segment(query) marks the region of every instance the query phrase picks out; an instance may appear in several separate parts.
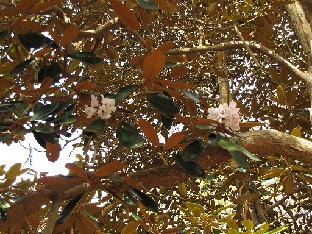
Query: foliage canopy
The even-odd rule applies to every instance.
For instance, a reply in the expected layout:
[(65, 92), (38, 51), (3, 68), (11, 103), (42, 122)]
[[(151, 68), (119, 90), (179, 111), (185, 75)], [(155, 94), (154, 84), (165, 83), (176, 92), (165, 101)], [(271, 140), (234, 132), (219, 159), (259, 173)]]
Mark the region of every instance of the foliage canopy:
[[(0, 50), (1, 54), (0, 71), (0, 142), (7, 144), (23, 141), (26, 134), (31, 134), (46, 152), (47, 160), (57, 162), (65, 141), (71, 141), (72, 136), (79, 136), (80, 142), (73, 146), (83, 148), (83, 155), (77, 155), (76, 163), (63, 165), (70, 170), (67, 176), (44, 176), (16, 183), (16, 179), (27, 171), (18, 163), (8, 169), (4, 165), (0, 167), (0, 233), (252, 233), (307, 233), (312, 227), (311, 207), (312, 171), (311, 119), (310, 114), (312, 91), (311, 48), (307, 47), (303, 38), (312, 38), (310, 20), (304, 9), (312, 9), (311, 1), (257, 0), (228, 1), (129, 0), (124, 1), (110, 0), (22, 0), (13, 2), (5, 0), (0, 2)], [(236, 101), (242, 120), (240, 131), (234, 131), (223, 124), (208, 118), (208, 108)], [(297, 16), (304, 24), (298, 25)], [(296, 15), (301, 9), (303, 13)]]

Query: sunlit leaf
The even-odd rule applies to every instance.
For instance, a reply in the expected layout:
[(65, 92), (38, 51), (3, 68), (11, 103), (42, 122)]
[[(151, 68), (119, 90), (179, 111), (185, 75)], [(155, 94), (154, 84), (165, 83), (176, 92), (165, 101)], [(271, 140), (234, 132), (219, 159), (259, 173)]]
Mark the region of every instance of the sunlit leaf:
[(151, 53), (150, 55), (146, 56), (143, 62), (143, 77), (150, 81), (151, 80), (155, 78), (161, 72), (164, 67), (165, 59), (165, 57), (162, 51), (158, 49), (154, 49)]
[(170, 78), (173, 79), (185, 76), (188, 74), (188, 70), (185, 66), (181, 65), (177, 66), (174, 66), (171, 70), (170, 74), (169, 75)]
[(242, 223), (246, 229), (247, 230), (252, 230), (254, 227), (254, 223), (249, 219), (245, 220), (243, 220)]
[(185, 183), (179, 183), (178, 187), (180, 194), (184, 197), (188, 196), (187, 195), (187, 188)]
[(115, 0), (109, 0), (110, 3), (114, 11), (123, 24), (130, 28), (134, 30), (138, 30), (140, 27), (140, 25), (135, 15), (126, 5), (119, 1)]
[(293, 173), (291, 173), (287, 175), (284, 179), (282, 183), (283, 183), (283, 187), (286, 194), (289, 195), (295, 192), (295, 188), (294, 179)]
[(68, 169), (69, 169), (70, 172), (75, 175), (86, 180), (87, 181), (89, 181), (89, 179), (87, 175), (81, 168), (76, 165), (72, 163), (68, 163), (64, 166)]
[(19, 174), (20, 176), (21, 168), (21, 163), (15, 163), (15, 164), (11, 166), (9, 170), (7, 171), (5, 175), (5, 179), (7, 179), (7, 180), (16, 178)]
[(120, 162), (115, 161), (108, 164), (104, 165), (97, 169), (95, 173), (93, 174), (94, 176), (103, 177), (108, 176), (118, 171), (124, 170), (125, 164)]
[(163, 53), (167, 53), (169, 50), (173, 48), (175, 44), (173, 43), (175, 42), (169, 41), (166, 42), (158, 46), (157, 49), (161, 50)]
[(72, 26), (67, 27), (64, 32), (63, 35), (63, 36), (60, 40), (60, 45), (64, 46), (73, 41), (78, 36), (80, 31), (78, 27), (74, 25), (70, 25)]
[(139, 225), (140, 225), (142, 221), (132, 221), (128, 223), (123, 229), (121, 233), (122, 234), (133, 234), (137, 233), (137, 229)]
[(35, 5), (31, 7), (28, 11), (29, 14), (33, 14), (44, 11), (48, 10), (62, 2), (62, 0), (51, 0), (47, 1), (40, 1), (40, 3)]
[(139, 119), (138, 121), (138, 125), (148, 140), (152, 142), (151, 143), (157, 147), (161, 146), (160, 145), (159, 140), (157, 133), (152, 125), (147, 121), (143, 119)]
[(166, 143), (164, 147), (165, 150), (168, 150), (175, 147), (179, 145), (180, 143), (184, 138), (184, 134), (181, 132), (175, 132), (177, 133), (173, 133), (170, 137)]

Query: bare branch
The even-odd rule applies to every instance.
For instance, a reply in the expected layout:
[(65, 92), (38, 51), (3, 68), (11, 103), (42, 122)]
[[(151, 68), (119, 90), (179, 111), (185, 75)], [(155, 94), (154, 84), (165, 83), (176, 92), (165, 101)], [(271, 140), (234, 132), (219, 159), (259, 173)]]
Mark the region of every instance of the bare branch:
[(60, 199), (56, 199), (54, 200), (53, 200), (49, 211), (47, 216), (47, 220), (45, 228), (43, 230), (43, 234), (52, 234), (54, 229), (54, 227), (58, 217), (58, 213), (61, 206), (63, 202), (64, 201)]
[(114, 19), (109, 20), (104, 24), (102, 25), (98, 28), (94, 30), (81, 31), (78, 37), (79, 39), (88, 38), (98, 38), (103, 37), (103, 36), (107, 30), (108, 30), (113, 26), (119, 22), (119, 20), (118, 18), (114, 18)]
[(215, 51), (221, 51), (228, 50), (232, 49), (245, 48), (245, 44), (248, 45), (251, 50), (254, 51), (262, 53), (266, 55), (275, 61), (286, 67), (291, 71), (299, 78), (302, 80), (306, 81), (308, 83), (310, 82), (308, 73), (307, 72), (303, 72), (287, 60), (280, 56), (274, 51), (260, 44), (252, 42), (246, 41), (245, 42), (241, 41), (233, 41), (231, 42), (227, 42), (214, 45), (210, 46), (203, 46), (199, 47), (187, 48), (173, 49), (166, 53), (168, 55), (180, 55), (194, 53), (198, 52), (199, 53), (203, 53)]

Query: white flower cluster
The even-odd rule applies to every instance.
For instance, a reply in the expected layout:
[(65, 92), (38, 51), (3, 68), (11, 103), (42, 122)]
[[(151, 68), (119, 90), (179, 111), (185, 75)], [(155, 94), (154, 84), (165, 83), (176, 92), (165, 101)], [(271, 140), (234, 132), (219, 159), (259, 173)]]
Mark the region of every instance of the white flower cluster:
[(217, 121), (220, 123), (224, 123), (225, 125), (226, 126), (234, 130), (238, 130), (240, 129), (239, 124), (240, 123), (239, 108), (236, 108), (236, 102), (232, 101), (229, 104), (229, 106), (227, 103), (223, 104), (219, 104), (221, 105), (217, 108), (209, 108), (208, 111), (208, 119), (212, 119)]
[(95, 114), (97, 113), (99, 117), (100, 117), (103, 119), (107, 119), (111, 117), (111, 113), (116, 111), (115, 103), (115, 99), (104, 98), (103, 94), (102, 96), (101, 94), (101, 101), (99, 101), (95, 95), (91, 95), (91, 106), (89, 106), (85, 105), (85, 111), (87, 115), (88, 118), (90, 118)]

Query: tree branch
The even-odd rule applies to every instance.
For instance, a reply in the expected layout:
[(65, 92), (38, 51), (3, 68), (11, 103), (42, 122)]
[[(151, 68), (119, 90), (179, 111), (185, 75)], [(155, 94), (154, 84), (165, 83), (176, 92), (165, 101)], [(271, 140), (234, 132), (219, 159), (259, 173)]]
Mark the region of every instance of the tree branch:
[(63, 200), (61, 199), (57, 199), (53, 200), (47, 216), (47, 220), (45, 228), (43, 230), (43, 234), (51, 234), (53, 233), (54, 227), (58, 217), (58, 213), (61, 206), (63, 202)]
[[(258, 131), (251, 131), (240, 135), (243, 140), (239, 140), (240, 144), (249, 151), (257, 155), (261, 158), (267, 155), (279, 155), (283, 157), (299, 160), (306, 163), (312, 163), (312, 143), (307, 140), (274, 130), (260, 130)], [(185, 181), (189, 176), (176, 164), (168, 167), (164, 166), (143, 171), (133, 173), (131, 177), (146, 189), (150, 189), (154, 187), (163, 186), (168, 186)], [(225, 150), (219, 147), (209, 145), (200, 157), (198, 162), (205, 171), (209, 170), (209, 168), (226, 161), (231, 158), (231, 155)]]
[(103, 37), (103, 36), (107, 30), (108, 30), (113, 26), (119, 22), (119, 20), (116, 16), (116, 18), (109, 20), (104, 24), (102, 25), (98, 28), (94, 30), (81, 31), (79, 34), (78, 39), (91, 38), (98, 38)]
[(168, 55), (180, 55), (194, 53), (199, 52), (197, 53), (202, 53), (216, 51), (221, 51), (233, 49), (245, 48), (247, 44), (252, 51), (260, 52), (266, 55), (275, 61), (286, 67), (296, 75), (297, 77), (306, 82), (309, 82), (309, 77), (307, 73), (303, 72), (287, 60), (280, 56), (272, 50), (260, 44), (252, 42), (246, 41), (245, 42), (241, 41), (234, 41), (230, 42), (227, 42), (214, 45), (210, 46), (203, 46), (199, 47), (187, 48), (173, 49), (166, 53)]

